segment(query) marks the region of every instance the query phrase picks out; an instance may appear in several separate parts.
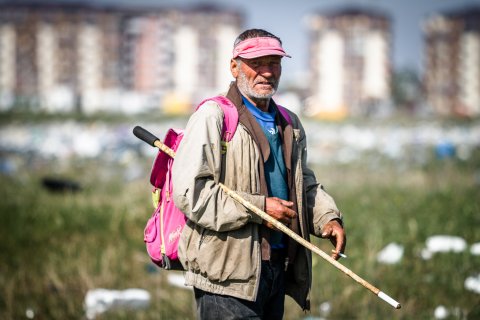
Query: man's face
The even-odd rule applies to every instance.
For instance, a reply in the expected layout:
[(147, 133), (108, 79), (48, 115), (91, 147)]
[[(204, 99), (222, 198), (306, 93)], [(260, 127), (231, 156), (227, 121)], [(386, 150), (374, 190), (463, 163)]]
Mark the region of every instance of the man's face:
[(251, 59), (246, 59), (240, 58), (240, 64), (236, 60), (232, 60), (231, 65), (231, 69), (232, 75), (236, 78), (238, 87), (242, 93), (252, 100), (265, 99), (271, 98), (276, 92), (281, 74), (281, 56), (272, 55)]

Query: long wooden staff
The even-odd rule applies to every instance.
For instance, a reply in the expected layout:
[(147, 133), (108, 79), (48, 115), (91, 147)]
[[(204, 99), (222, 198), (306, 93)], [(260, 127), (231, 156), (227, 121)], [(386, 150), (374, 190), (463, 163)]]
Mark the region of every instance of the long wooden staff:
[[(270, 223), (276, 228), (281, 231), (306, 248), (317, 254), (360, 284), (396, 309), (401, 309), (401, 304), (359, 276), (313, 244), (309, 242), (294, 232), (286, 226), (260, 209), (244, 199), (239, 195), (221, 183), (218, 183), (224, 192), (232, 198), (246, 207), (266, 221)], [(175, 152), (163, 143), (155, 136), (146, 130), (138, 126), (136, 126), (133, 131), (135, 136), (153, 146), (158, 148), (173, 158), (175, 157)]]

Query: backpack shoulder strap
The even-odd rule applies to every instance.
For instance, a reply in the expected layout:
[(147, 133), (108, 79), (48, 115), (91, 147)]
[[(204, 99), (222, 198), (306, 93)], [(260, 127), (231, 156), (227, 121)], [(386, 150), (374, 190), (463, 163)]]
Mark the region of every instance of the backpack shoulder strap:
[(281, 114), (290, 125), (292, 125), (292, 120), (288, 112), (285, 107), (282, 106), (277, 104), (278, 109)]
[[(222, 131), (222, 140), (225, 142), (229, 142), (233, 137), (237, 128), (238, 124), (238, 112), (236, 107), (229, 99), (224, 96), (214, 96), (204, 100), (197, 106), (195, 110), (198, 110), (202, 105), (208, 101), (213, 101), (217, 103), (222, 109), (224, 114), (224, 125)], [(278, 109), (281, 114), (290, 125), (294, 124), (293, 123), (291, 117), (286, 108), (280, 105), (277, 105)]]
[(222, 109), (224, 114), (224, 124), (222, 130), (222, 140), (226, 142), (231, 141), (236, 130), (238, 125), (238, 118), (239, 118), (237, 109), (235, 105), (227, 98), (223, 96), (217, 96), (209, 98), (202, 101), (196, 108), (197, 111), (205, 102), (209, 101), (213, 101), (217, 103)]

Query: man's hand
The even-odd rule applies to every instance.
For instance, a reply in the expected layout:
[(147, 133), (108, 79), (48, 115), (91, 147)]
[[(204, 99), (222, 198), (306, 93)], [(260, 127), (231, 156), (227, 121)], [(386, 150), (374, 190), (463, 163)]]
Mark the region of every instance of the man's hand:
[[(265, 212), (277, 220), (288, 226), (291, 222), (292, 219), (296, 217), (296, 213), (292, 210), (293, 202), (280, 199), (276, 197), (267, 197), (265, 205)], [(276, 229), (272, 224), (264, 220), (263, 223), (268, 227), (272, 229)]]
[(335, 252), (330, 256), (337, 261), (340, 257), (339, 252), (343, 253), (345, 249), (346, 245), (346, 236), (345, 232), (343, 228), (337, 219), (335, 219), (330, 221), (323, 227), (322, 232), (322, 238), (328, 238), (332, 243), (335, 247)]

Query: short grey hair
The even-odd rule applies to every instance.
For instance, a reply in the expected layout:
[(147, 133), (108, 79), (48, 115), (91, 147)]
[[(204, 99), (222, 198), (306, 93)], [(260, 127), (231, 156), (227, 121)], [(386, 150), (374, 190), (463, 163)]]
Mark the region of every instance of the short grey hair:
[(269, 37), (277, 39), (280, 43), (281, 44), (283, 43), (282, 42), (280, 38), (269, 32), (265, 30), (261, 29), (248, 29), (243, 32), (235, 39), (234, 43), (234, 47), (235, 47), (241, 42), (247, 39), (261, 37)]

